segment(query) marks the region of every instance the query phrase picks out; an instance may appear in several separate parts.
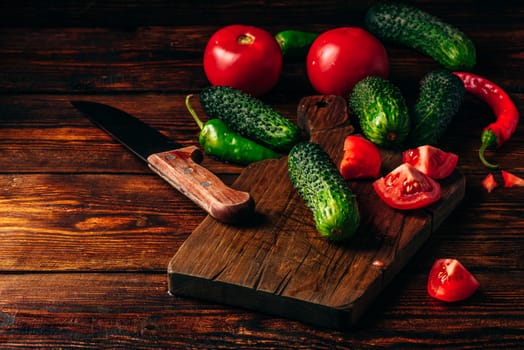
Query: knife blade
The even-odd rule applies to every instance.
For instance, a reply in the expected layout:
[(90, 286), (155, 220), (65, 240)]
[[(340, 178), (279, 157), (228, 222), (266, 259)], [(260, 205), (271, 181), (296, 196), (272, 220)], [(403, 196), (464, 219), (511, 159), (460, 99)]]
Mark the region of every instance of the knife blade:
[(250, 216), (254, 209), (254, 203), (251, 195), (247, 192), (236, 190), (226, 185), (213, 173), (199, 164), (203, 158), (203, 152), (196, 146), (189, 146), (183, 147), (142, 121), (122, 110), (97, 102), (76, 100), (70, 102), (73, 106), (100, 128), (106, 132), (136, 155), (147, 163), (150, 169), (217, 220), (227, 223), (239, 222)]

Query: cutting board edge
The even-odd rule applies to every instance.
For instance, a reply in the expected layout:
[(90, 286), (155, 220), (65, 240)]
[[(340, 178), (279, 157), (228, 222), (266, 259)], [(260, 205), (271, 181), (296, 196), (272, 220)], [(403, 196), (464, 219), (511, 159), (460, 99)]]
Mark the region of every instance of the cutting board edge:
[(449, 198), (446, 199), (447, 201), (452, 203), (452, 205), (447, 207), (447, 209), (437, 214), (436, 210), (431, 212), (432, 220), (432, 226), (431, 233), (435, 232), (446, 219), (451, 215), (464, 199), (466, 194), (466, 176), (462, 172), (457, 169), (452, 176), (457, 180), (453, 180), (456, 182), (460, 180), (460, 183), (455, 187), (455, 191), (451, 193)]
[(331, 307), (285, 296), (277, 295), (221, 281), (213, 281), (203, 278), (176, 273), (168, 271), (168, 291), (170, 295), (188, 297), (206, 301), (215, 302), (222, 305), (240, 307), (245, 309), (302, 322), (306, 324), (339, 330), (347, 330), (356, 324), (361, 315), (356, 313), (352, 304), (341, 307)]
[(356, 325), (371, 305), (376, 297), (382, 293), (395, 277), (409, 262), (420, 248), (427, 243), (428, 239), (439, 227), (446, 218), (462, 200), (465, 193), (464, 186), (461, 186), (461, 190), (455, 193), (453, 197), (452, 206), (441, 219), (433, 223), (427, 228), (426, 233), (420, 232), (417, 238), (411, 241), (408, 246), (404, 247), (404, 259), (397, 260), (395, 264), (390, 265), (373, 281), (372, 285), (377, 285), (361, 295), (351, 303), (341, 307), (336, 307), (314, 303), (286, 296), (278, 295), (222, 281), (210, 280), (204, 277), (193, 276), (177, 272), (171, 264), (176, 255), (172, 258), (168, 266), (168, 289), (170, 294), (194, 298), (226, 305), (234, 306), (290, 319), (313, 325), (339, 330), (346, 330)]

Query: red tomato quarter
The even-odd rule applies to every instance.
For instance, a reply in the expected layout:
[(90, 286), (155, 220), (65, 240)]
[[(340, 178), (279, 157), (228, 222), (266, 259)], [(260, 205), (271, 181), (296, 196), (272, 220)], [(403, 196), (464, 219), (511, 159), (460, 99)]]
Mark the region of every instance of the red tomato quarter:
[(344, 179), (348, 180), (362, 178), (376, 178), (380, 175), (381, 162), (382, 162), (380, 153), (376, 145), (363, 137), (356, 135), (348, 135), (345, 139), (343, 148), (344, 154), (339, 167), (340, 172)]
[(410, 164), (428, 176), (434, 179), (442, 179), (448, 177), (453, 172), (457, 165), (458, 159), (458, 155), (450, 152), (446, 152), (436, 147), (428, 145), (424, 145), (413, 149), (409, 149), (403, 152), (402, 155), (403, 162)]
[(283, 56), (279, 45), (274, 37), (267, 31), (258, 27), (242, 25), (230, 25), (220, 29), (212, 35), (207, 44), (204, 53), (204, 60), (203, 64), (205, 73), (211, 85), (227, 86), (241, 90), (254, 96), (259, 96), (268, 92), (277, 84), (282, 68)]
[(450, 302), (460, 301), (468, 298), (479, 288), (480, 284), (468, 270), (456, 259), (438, 259), (435, 262), (430, 271), (427, 284), (427, 290), (430, 296), (443, 301)]
[(332, 94), (346, 96), (353, 88), (357, 82), (370, 75), (386, 78), (389, 72), (389, 65), (387, 53), (381, 42), (366, 30), (356, 27), (339, 27), (320, 34), (312, 44), (308, 52), (306, 65), (308, 77), (314, 89), (321, 94)]
[(524, 186), (524, 179), (513, 174), (509, 172), (502, 170), (501, 172), (504, 182), (504, 187)]
[(434, 180), (424, 174), (409, 164), (403, 163), (392, 171), (387, 175), (373, 182), (373, 187), (378, 195), (385, 203), (394, 208), (404, 210), (415, 209), (423, 207), (433, 203), (439, 200), (441, 196), (441, 189), (439, 184)]

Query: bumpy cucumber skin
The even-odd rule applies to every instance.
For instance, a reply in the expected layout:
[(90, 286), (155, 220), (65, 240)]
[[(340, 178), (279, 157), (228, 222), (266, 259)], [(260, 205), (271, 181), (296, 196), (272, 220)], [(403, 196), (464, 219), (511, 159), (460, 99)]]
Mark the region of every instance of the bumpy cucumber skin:
[(302, 197), (308, 208), (312, 211), (317, 230), (322, 236), (331, 241), (345, 241), (354, 236), (358, 229), (360, 217), (356, 198), (332, 161), (327, 153), (317, 144), (309, 142), (300, 142), (291, 149), (288, 159), (288, 169), (290, 180)]
[(476, 50), (472, 41), (462, 32), (453, 26), (426, 12), (406, 4), (387, 2), (370, 7), (365, 18), (365, 25), (367, 29), (381, 40), (398, 43), (414, 49), (433, 58), (444, 67), (451, 70), (470, 70), (476, 65)]
[(245, 137), (251, 139), (279, 152), (286, 152), (301, 139), (301, 132), (298, 126), (285, 117), (275, 111), (269, 106), (260, 100), (252, 96), (233, 88), (222, 86), (211, 86), (203, 89), (199, 94), (201, 104), (207, 115), (211, 118), (218, 118), (224, 121), (231, 129)]
[(436, 145), (461, 107), (465, 93), (465, 89), (462, 81), (450, 71), (446, 70), (436, 70), (429, 73), (422, 79), (419, 96), (414, 106), (411, 114), (412, 122), (412, 127), (409, 138), (411, 146), (418, 146), (427, 144)]
[(410, 118), (407, 104), (400, 90), (388, 80), (380, 77), (370, 76), (357, 83), (354, 88), (349, 97), (349, 108), (359, 119), (360, 124), (363, 134), (372, 142), (385, 148), (398, 149), (404, 146), (406, 140), (410, 130)]

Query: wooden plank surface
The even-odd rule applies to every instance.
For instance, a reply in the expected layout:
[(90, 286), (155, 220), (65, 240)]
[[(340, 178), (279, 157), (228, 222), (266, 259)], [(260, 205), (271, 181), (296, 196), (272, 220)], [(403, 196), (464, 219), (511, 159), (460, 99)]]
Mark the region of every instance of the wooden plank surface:
[[(207, 86), (200, 55), (211, 33), (225, 24), (238, 23), (257, 24), (271, 32), (292, 28), (319, 31), (342, 25), (361, 25), (365, 11), (374, 1), (194, 1), (141, 0), (80, 2), (60, 0), (54, 1), (0, 1), (0, 305), (0, 348), (164, 349), (193, 348), (252, 349), (374, 349), (378, 348), (521, 349), (524, 341), (523, 295), (524, 195), (522, 188), (499, 188), (488, 194), (480, 183), (490, 171), (481, 165), (477, 156), (481, 129), (494, 119), (492, 112), (482, 101), (468, 95), (441, 144), (460, 156), (459, 168), (466, 178), (465, 198), (376, 299), (351, 331), (336, 331), (268, 314), (196, 299), (169, 295), (165, 268), (174, 254), (203, 220), (206, 214), (151, 172), (146, 166), (69, 106), (69, 99), (97, 100), (129, 111), (184, 145), (195, 145), (198, 131), (184, 107), (184, 96)], [(440, 17), (469, 34), (477, 48), (477, 64), (474, 71), (502, 85), (512, 97), (522, 115), (524, 102), (523, 1), (435, 1), (415, 0), (409, 2)], [(481, 289), (472, 298), (457, 304), (444, 304), (430, 298), (426, 291), (426, 276), (435, 259), (449, 256), (459, 258), (481, 283)], [(294, 121), (300, 98), (313, 94), (301, 62), (286, 63), (277, 87), (263, 99)], [(392, 77), (409, 99), (416, 97), (418, 80), (424, 73), (439, 66), (425, 56), (399, 45), (387, 44)], [(488, 153), (489, 159), (524, 177), (524, 125), (521, 121), (514, 136), (501, 148)], [(206, 158), (206, 165), (231, 184), (244, 168)], [(499, 170), (494, 172), (496, 179), (502, 184)]]
[[(345, 244), (334, 244), (320, 237), (313, 222), (312, 215), (291, 183), (288, 176), (287, 156), (277, 160), (260, 162), (246, 168), (232, 186), (250, 192), (256, 204), (256, 216), (248, 225), (238, 226), (224, 225), (208, 216), (195, 230), (176, 253), (168, 265), (169, 289), (174, 295), (187, 295), (272, 313), (327, 327), (343, 329), (355, 323), (387, 284), (400, 270), (464, 197), (465, 177), (457, 171), (442, 183), (443, 197), (437, 204), (426, 209), (406, 212), (391, 209), (375, 194), (370, 181), (355, 181), (350, 184), (358, 200), (361, 222), (356, 238)], [(345, 100), (337, 96), (310, 96), (302, 99), (297, 108), (298, 121), (307, 131), (310, 141), (320, 144), (336, 164), (340, 163), (345, 136), (353, 133), (354, 129), (350, 122)], [(383, 150), (383, 176), (401, 163), (400, 154)]]
[[(4, 348), (89, 348), (177, 349), (188, 348), (200, 349), (213, 348), (236, 349), (319, 349), (348, 348), (373, 349), (379, 344), (386, 346), (420, 348), (461, 348), (465, 342), (475, 348), (481, 348), (487, 344), (504, 349), (517, 348), (522, 339), (523, 322), (518, 309), (508, 306), (524, 304), (524, 294), (506, 292), (524, 289), (524, 282), (517, 271), (502, 273), (487, 270), (475, 272), (486, 292), (474, 297), (471, 303), (450, 307), (430, 300), (422, 286), (425, 282), (427, 266), (410, 265), (401, 280), (387, 288), (383, 295), (351, 332), (315, 327), (262, 312), (252, 313), (239, 308), (188, 298), (168, 296), (165, 274), (135, 273), (95, 273), (5, 274), (0, 280), (0, 302), (2, 306), (0, 313), (0, 342)], [(496, 311), (501, 326), (486, 321), (486, 316)], [(473, 338), (465, 340), (466, 334), (476, 334)], [(433, 338), (427, 334), (440, 334)], [(401, 313), (397, 304), (403, 305)]]

